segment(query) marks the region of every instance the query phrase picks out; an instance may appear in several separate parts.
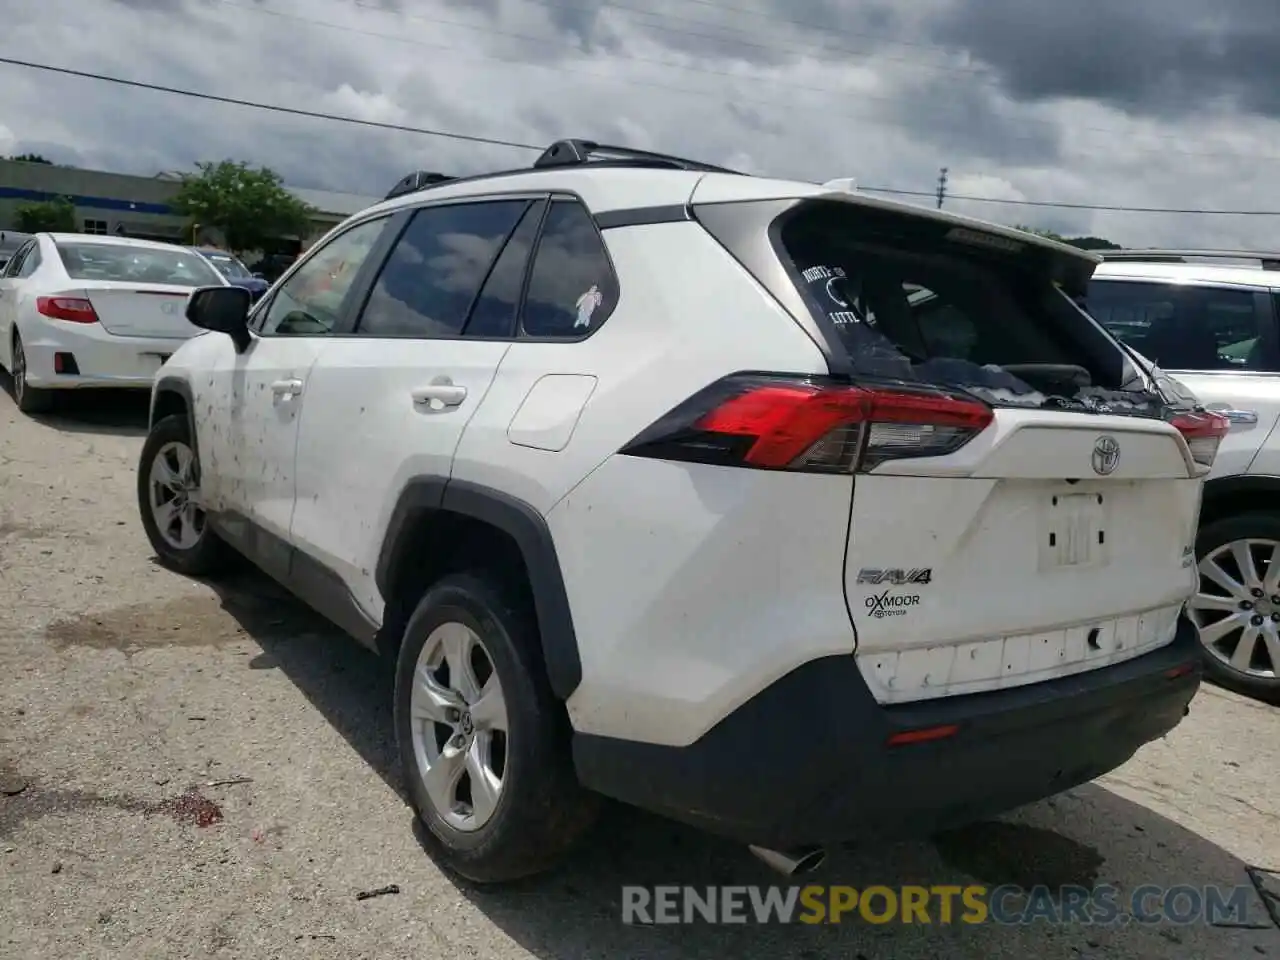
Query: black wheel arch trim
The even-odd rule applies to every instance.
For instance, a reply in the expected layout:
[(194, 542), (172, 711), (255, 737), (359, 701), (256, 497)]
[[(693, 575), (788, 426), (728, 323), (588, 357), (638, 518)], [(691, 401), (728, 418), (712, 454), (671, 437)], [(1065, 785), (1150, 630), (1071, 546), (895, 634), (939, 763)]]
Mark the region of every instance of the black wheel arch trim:
[(528, 503), (488, 487), (460, 480), (417, 476), (406, 484), (391, 515), (375, 572), (375, 582), (384, 599), (390, 602), (397, 571), (413, 549), (413, 528), (425, 514), (439, 509), (487, 523), (509, 535), (521, 553), (528, 573), (539, 629), (543, 657), (552, 690), (560, 700), (568, 700), (581, 681), (582, 669), (565, 583), (552, 535), (543, 515)]
[(1203, 502), (1218, 501), (1224, 498), (1244, 494), (1270, 493), (1278, 495), (1277, 503), (1280, 508), (1280, 476), (1268, 474), (1239, 474), (1208, 479), (1204, 486)]
[(196, 432), (194, 418), (194, 405), (193, 394), (189, 385), (184, 379), (174, 376), (166, 376), (157, 380), (151, 395), (148, 420), (148, 430), (153, 429), (156, 423), (156, 412), (161, 397), (166, 393), (179, 395), (184, 402), (188, 428), (193, 450), (196, 451)]

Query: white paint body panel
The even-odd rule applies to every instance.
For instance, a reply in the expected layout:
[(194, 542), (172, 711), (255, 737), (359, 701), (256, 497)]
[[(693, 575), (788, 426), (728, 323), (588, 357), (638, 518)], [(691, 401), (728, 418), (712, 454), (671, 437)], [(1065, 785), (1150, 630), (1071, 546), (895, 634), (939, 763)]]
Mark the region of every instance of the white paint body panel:
[[(201, 470), (201, 492), (211, 508), (241, 515), (283, 540), (289, 538), (296, 493), (295, 456), (302, 409), (309, 399), (308, 376), (326, 341), (322, 337), (255, 338), (244, 354), (237, 354), (229, 337), (208, 334), (190, 341), (195, 351), (183, 350), (173, 359), (188, 362), (188, 357), (199, 356), (199, 375), (190, 376)], [(277, 384), (294, 383), (296, 392), (284, 392)]]
[(570, 440), (582, 411), (598, 384), (597, 377), (577, 374), (548, 374), (535, 383), (517, 411), (508, 428), (508, 439), (515, 445), (553, 452), (562, 451)]
[[(375, 623), (382, 620), (383, 600), (374, 581), (378, 556), (399, 492), (415, 476), (449, 477), (455, 451), (469, 421), (481, 407), (509, 343), (491, 341), (387, 339), (351, 337), (327, 341), (309, 377), (307, 402), (298, 443), (296, 509), (291, 520), (290, 539), (296, 546), (340, 576), (358, 604)], [(440, 381), (464, 388), (466, 396), (457, 405), (416, 401), (414, 395)]]

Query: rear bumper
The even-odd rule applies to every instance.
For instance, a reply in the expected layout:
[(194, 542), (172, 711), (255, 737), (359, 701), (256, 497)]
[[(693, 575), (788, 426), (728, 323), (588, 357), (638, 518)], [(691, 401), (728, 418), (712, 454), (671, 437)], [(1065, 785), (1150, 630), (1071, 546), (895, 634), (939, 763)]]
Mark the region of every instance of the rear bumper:
[[(30, 386), (43, 389), (104, 388), (112, 387), (150, 389), (164, 356), (172, 355), (186, 340), (181, 338), (122, 337), (111, 335), (96, 324), (47, 323), (39, 322), (21, 328), (27, 363), (27, 381)], [(61, 353), (73, 357), (74, 367), (64, 357), (63, 372), (59, 372), (54, 358)]]
[[(1183, 617), (1171, 644), (1133, 660), (1077, 675), (1007, 690), (891, 707), (876, 704), (851, 657), (828, 657), (800, 667), (743, 705), (691, 746), (679, 748), (583, 735), (575, 736), (574, 755), (580, 779), (587, 786), (609, 796), (745, 843), (782, 847), (925, 835), (1013, 809), (1087, 782), (1125, 763), (1141, 745), (1164, 736), (1180, 722), (1200, 684), (1201, 668), (1195, 628)], [(956, 724), (960, 731), (947, 739), (892, 747), (887, 744), (892, 733)]]

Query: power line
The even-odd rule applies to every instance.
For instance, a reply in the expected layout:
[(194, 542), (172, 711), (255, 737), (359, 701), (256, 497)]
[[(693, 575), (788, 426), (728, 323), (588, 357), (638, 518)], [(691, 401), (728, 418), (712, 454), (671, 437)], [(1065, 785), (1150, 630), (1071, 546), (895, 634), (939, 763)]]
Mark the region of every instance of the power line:
[[(214, 3), (256, 15), (273, 17), (356, 35), (460, 54), (456, 47), (409, 36), (389, 34), (272, 9), (258, 2), (248, 4), (234, 0), (209, 0)], [(786, 80), (752, 78), (735, 72), (653, 58), (628, 55), (618, 58), (634, 63), (647, 64), (681, 72), (723, 78), (736, 82), (767, 83), (771, 88), (816, 93), (833, 97), (847, 97), (849, 90), (795, 83)], [(560, 39), (528, 35), (465, 22), (382, 8), (363, 0), (337, 0), (362, 8), (438, 26), (447, 26), (549, 47), (559, 47), (581, 53), (576, 46)], [(471, 59), (502, 62), (507, 67), (515, 66), (588, 76), (600, 81), (662, 89), (682, 94), (722, 99), (718, 92), (594, 72), (566, 65), (536, 62), (518, 63), (479, 52), (467, 52)], [(874, 122), (910, 130), (913, 125), (905, 120), (872, 113), (807, 107), (794, 101), (784, 102), (754, 98), (749, 103), (787, 111), (820, 112), (826, 117), (837, 115), (859, 120), (873, 118)], [(1167, 146), (1144, 147), (1131, 144), (1129, 148), (1143, 152), (1211, 158), (1225, 158), (1280, 162), (1280, 154), (1247, 154), (1236, 151), (1199, 151)], [(1072, 131), (1132, 138), (1132, 133), (1112, 127), (1076, 124)], [(912, 120), (935, 118), (939, 120), (969, 122), (953, 111), (942, 110), (923, 114), (917, 110), (912, 113)], [(1020, 126), (1039, 126), (1057, 133), (1063, 126), (1050, 119), (1022, 118)], [(897, 101), (891, 95), (859, 92), (856, 98), (859, 103), (873, 101), (893, 104)], [(930, 69), (939, 65), (908, 58), (886, 57), (881, 58)], [(550, 0), (531, 0), (547, 7), (571, 10), (584, 8)], [(1039, 143), (1033, 134), (1009, 132), (1006, 139)], [(1149, 137), (1161, 141), (1182, 142), (1177, 135), (1152, 133)], [(709, 35), (663, 27), (665, 31), (676, 35), (708, 37)], [(615, 4), (609, 4), (617, 9), (667, 17)], [(721, 37), (732, 42), (747, 43), (736, 38)], [(763, 44), (747, 44), (769, 49)], [(963, 72), (976, 72), (967, 67)]]
[(12, 65), (136, 88), (303, 117), (346, 123), (387, 130), (420, 134), (476, 143), (539, 151), (545, 148), (519, 142), (443, 131), (351, 117), (257, 102), (110, 76), (101, 74), (4, 57), (0, 57), (0, 64)]
[[(117, 77), (109, 75), (0, 56), (0, 64), (14, 66), (139, 89), (270, 112), (399, 132), (411, 133), (459, 141), (541, 152), (545, 147), (524, 142), (358, 118), (254, 101)], [(954, 194), (947, 192), (946, 199), (1022, 206), (1118, 212), (1206, 215), (1251, 216), (1280, 216), (1280, 211), (1149, 207), (993, 198)], [(937, 191), (923, 191), (859, 185), (858, 189), (863, 192), (937, 199)]]

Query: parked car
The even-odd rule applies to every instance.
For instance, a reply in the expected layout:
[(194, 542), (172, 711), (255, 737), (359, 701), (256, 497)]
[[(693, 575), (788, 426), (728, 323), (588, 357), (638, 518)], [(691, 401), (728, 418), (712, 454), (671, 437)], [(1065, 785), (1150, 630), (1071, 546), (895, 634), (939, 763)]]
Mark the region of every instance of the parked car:
[(206, 258), (227, 280), (232, 285), (241, 287), (249, 291), (253, 300), (257, 300), (271, 285), (261, 274), (250, 272), (240, 260), (230, 253), (216, 248), (195, 248), (195, 252)]
[(243, 289), (197, 290), (187, 310), (192, 324), (224, 334), (188, 340), (158, 374), (137, 482), (141, 522), (160, 560), (175, 571), (210, 577), (242, 555), (396, 666), (393, 717), (408, 793), (438, 856), (473, 881), (502, 881), (547, 869), (584, 833), (603, 794), (738, 840), (787, 874), (815, 867), (828, 843), (928, 833), (1047, 797), (1111, 770), (1180, 723), (1201, 679), (1194, 627), (1181, 613), (1197, 582), (1192, 547), (1200, 495), (1226, 421), (1183, 404), (1069, 297), (1082, 295), (1099, 259), (1079, 249), (989, 223), (869, 197), (840, 186), (757, 178), (678, 158), (562, 140), (529, 168), (409, 189), (348, 219), (311, 248), (252, 310)]
[(18, 408), (28, 414), (49, 408), (58, 390), (85, 387), (149, 388), (159, 367), (185, 339), (201, 331), (188, 322), (184, 313), (188, 296), (195, 288), (226, 285), (226, 281), (206, 260), (183, 247), (143, 240), (80, 234), (36, 233), (19, 249), (0, 274), (0, 363), (10, 374)]
[(1280, 271), (1280, 255), (1229, 251), (1132, 250), (1107, 254), (1090, 287), (1087, 308), (1119, 338), (1162, 367), (1231, 424), (1205, 487), (1197, 546), (1201, 585), (1188, 610), (1198, 627), (1208, 674), (1225, 686), (1250, 695), (1280, 702), (1280, 563), (1275, 551), (1280, 550), (1280, 409)]

